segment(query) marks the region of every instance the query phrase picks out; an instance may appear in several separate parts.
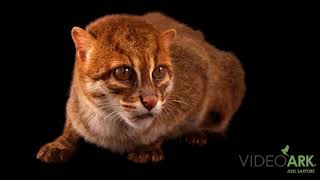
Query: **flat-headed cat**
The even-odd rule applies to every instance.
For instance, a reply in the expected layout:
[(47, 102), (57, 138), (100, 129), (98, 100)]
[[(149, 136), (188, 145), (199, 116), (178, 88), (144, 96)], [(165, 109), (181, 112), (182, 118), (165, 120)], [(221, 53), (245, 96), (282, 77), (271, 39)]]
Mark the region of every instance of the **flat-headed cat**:
[(128, 158), (136, 163), (157, 162), (164, 158), (161, 145), (164, 140), (184, 135), (187, 143), (202, 145), (207, 143), (207, 134), (214, 133), (224, 133), (233, 115), (239, 107), (244, 96), (245, 92), (244, 72), (240, 63), (236, 57), (230, 53), (219, 50), (205, 41), (202, 33), (159, 13), (149, 13), (141, 16), (125, 15), (111, 15), (100, 18), (88, 25), (85, 30), (75, 26), (71, 33), (76, 49), (76, 57), (70, 95), (66, 107), (66, 119), (64, 131), (58, 138), (42, 147), (37, 154), (37, 158), (45, 162), (60, 162), (68, 160), (74, 153), (81, 138), (89, 142), (118, 153), (126, 153)]

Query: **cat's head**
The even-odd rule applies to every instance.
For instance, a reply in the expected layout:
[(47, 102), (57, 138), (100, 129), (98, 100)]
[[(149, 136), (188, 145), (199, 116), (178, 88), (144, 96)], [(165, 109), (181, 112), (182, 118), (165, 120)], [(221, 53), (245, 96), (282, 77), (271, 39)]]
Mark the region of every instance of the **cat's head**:
[(160, 114), (168, 94), (172, 90), (173, 84), (173, 74), (169, 48), (175, 37), (176, 31), (172, 29), (163, 32), (159, 32), (150, 25), (136, 18), (120, 17), (103, 18), (89, 25), (86, 30), (76, 27), (72, 28), (72, 37), (76, 47), (76, 73), (80, 80), (81, 86), (85, 95), (96, 106), (102, 110), (112, 113), (105, 121), (109, 121), (123, 120), (132, 127), (142, 129), (149, 127), (154, 120), (156, 116)]

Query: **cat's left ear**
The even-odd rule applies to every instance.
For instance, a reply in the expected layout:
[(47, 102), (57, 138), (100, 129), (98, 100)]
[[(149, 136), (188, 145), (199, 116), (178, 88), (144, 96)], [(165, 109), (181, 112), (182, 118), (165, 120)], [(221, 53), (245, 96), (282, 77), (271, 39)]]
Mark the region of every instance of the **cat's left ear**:
[(71, 32), (72, 38), (75, 44), (77, 56), (80, 60), (85, 61), (89, 60), (90, 58), (90, 53), (94, 50), (96, 41), (94, 37), (89, 34), (88, 32), (81, 28), (77, 27), (73, 27)]
[(171, 44), (173, 43), (176, 36), (176, 30), (174, 29), (171, 29), (167, 30), (162, 33), (161, 32), (160, 39), (160, 43), (164, 48), (168, 50), (169, 49)]

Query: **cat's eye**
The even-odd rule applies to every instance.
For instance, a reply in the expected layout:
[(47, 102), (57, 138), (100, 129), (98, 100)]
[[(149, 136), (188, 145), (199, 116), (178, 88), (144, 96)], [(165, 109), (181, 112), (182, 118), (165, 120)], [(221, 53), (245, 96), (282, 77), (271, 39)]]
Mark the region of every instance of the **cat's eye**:
[(123, 67), (119, 67), (114, 70), (114, 77), (118, 80), (122, 81), (131, 80), (133, 77), (133, 71), (131, 67), (125, 66), (121, 66)]
[(152, 75), (154, 79), (159, 80), (164, 79), (166, 76), (168, 72), (168, 69), (167, 68), (163, 66), (161, 66), (157, 67), (153, 72)]

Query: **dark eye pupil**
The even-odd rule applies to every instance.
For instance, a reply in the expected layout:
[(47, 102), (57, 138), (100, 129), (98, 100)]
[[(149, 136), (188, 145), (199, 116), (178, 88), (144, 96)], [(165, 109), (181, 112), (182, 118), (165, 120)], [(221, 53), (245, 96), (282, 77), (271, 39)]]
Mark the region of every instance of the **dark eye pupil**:
[(154, 78), (156, 79), (160, 79), (164, 78), (164, 77), (166, 73), (165, 69), (163, 67), (159, 67), (155, 69), (153, 73)]
[(160, 68), (157, 68), (156, 73), (157, 76), (161, 75), (162, 71), (162, 67), (158, 67)]
[(115, 71), (115, 77), (119, 80), (130, 80), (132, 77), (132, 71), (130, 67), (119, 67), (121, 68), (117, 68)]

